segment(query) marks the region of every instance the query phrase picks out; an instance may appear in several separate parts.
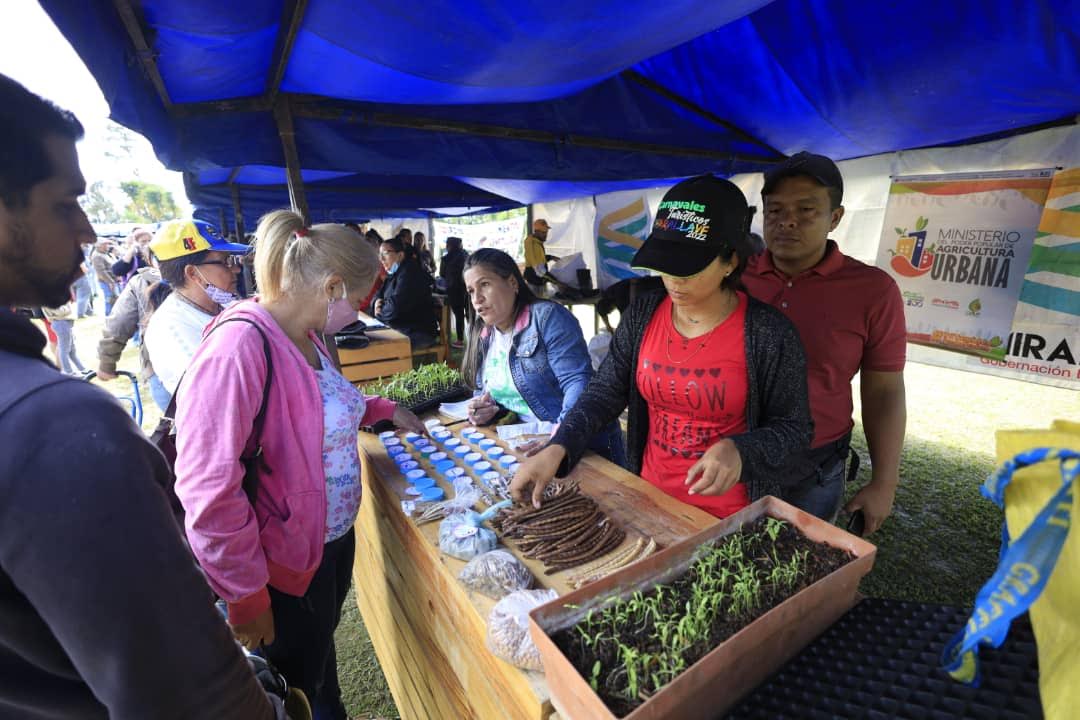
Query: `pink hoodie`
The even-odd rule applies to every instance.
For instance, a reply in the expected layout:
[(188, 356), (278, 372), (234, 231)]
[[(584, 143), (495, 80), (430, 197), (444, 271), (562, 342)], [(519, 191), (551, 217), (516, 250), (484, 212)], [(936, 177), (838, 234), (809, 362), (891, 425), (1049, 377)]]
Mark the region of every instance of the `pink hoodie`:
[[(177, 427), (176, 492), (185, 509), (187, 538), (214, 591), (228, 603), (230, 623), (241, 624), (252, 620), (271, 606), (267, 585), (294, 596), (303, 596), (322, 559), (327, 510), (323, 460), (323, 407), (315, 372), (267, 311), (255, 301), (243, 301), (220, 314), (208, 327), (178, 390), (176, 415)], [(273, 373), (261, 442), (269, 473), (261, 474), (254, 509), (242, 489), (243, 466), (239, 459), (249, 438), (261, 399), (267, 366), (258, 330), (243, 322), (227, 322), (211, 334), (210, 329), (233, 317), (243, 317), (260, 325), (270, 342)], [(397, 405), (382, 398), (369, 397), (363, 424), (391, 418)]]

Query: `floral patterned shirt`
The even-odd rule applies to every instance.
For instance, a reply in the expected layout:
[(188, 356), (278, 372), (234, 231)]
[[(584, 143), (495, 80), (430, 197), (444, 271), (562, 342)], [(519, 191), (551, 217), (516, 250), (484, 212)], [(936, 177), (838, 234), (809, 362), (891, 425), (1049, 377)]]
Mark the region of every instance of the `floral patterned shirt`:
[(357, 435), (366, 407), (364, 396), (334, 368), (330, 360), (320, 353), (322, 367), (316, 374), (322, 400), (324, 417), (323, 464), (326, 480), (327, 514), (325, 542), (329, 543), (345, 535), (354, 523), (361, 503), (361, 490)]

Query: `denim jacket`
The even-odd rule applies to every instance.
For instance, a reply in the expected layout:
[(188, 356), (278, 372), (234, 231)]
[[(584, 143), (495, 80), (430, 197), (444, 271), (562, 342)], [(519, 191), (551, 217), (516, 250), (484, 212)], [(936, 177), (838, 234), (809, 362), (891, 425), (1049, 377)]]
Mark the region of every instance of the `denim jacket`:
[[(548, 301), (539, 301), (526, 306), (515, 321), (509, 359), (511, 375), (516, 388), (534, 416), (544, 421), (560, 424), (582, 393), (593, 373), (589, 355), (579, 323), (572, 313), (560, 304)], [(604, 427), (589, 444), (590, 448), (621, 465), (626, 462), (621, 432), (616, 422)], [(491, 341), (491, 328), (485, 328), (481, 335), (481, 369)]]

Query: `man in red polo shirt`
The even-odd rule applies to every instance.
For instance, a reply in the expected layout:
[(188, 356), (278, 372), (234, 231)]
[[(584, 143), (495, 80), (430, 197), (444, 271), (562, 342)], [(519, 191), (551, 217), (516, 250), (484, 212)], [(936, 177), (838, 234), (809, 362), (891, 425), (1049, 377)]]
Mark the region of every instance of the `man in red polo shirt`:
[(828, 236), (843, 218), (843, 182), (838, 167), (828, 157), (801, 152), (766, 173), (763, 191), (765, 253), (751, 259), (742, 279), (752, 295), (779, 308), (797, 327), (807, 355), (809, 396), (816, 432), (809, 452), (791, 462), (782, 482), (785, 500), (824, 519), (833, 520), (840, 509), (853, 420), (851, 380), (859, 372), (862, 418), (872, 465), (871, 479), (844, 508), (849, 512), (862, 511), (867, 535), (877, 530), (891, 512), (899, 477), (899, 462), (905, 434), (906, 410), (903, 371), (906, 354), (906, 335), (902, 299), (897, 285), (885, 272), (844, 255)]

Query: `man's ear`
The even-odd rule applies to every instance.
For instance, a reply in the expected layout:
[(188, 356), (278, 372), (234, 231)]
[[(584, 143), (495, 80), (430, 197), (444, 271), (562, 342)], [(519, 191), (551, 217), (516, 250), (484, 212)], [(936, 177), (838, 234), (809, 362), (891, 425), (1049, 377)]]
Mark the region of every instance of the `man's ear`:
[(836, 228), (844, 216), (845, 208), (841, 206), (831, 211), (830, 232), (836, 229)]

